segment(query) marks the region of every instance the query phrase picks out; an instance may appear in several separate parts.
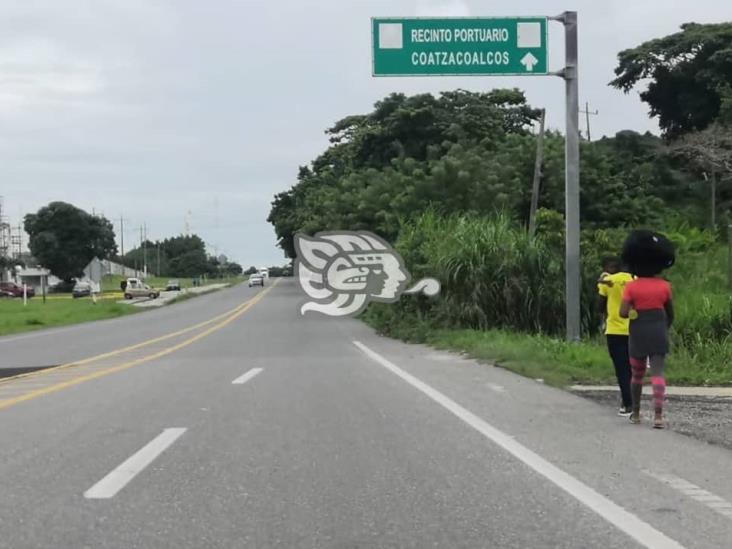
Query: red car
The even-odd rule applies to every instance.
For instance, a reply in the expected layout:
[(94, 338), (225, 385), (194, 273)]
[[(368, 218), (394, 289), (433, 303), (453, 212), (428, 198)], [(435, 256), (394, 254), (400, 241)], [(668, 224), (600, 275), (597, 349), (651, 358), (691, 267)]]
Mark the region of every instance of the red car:
[[(5, 295), (9, 297), (16, 297), (23, 298), (23, 286), (17, 284), (13, 282), (0, 282), (0, 295)], [(28, 298), (35, 296), (35, 291), (33, 287), (28, 286), (26, 292)]]

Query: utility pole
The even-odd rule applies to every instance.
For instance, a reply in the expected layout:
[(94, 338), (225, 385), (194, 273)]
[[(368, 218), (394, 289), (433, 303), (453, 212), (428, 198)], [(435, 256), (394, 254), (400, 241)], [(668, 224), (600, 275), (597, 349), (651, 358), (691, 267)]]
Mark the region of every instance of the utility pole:
[(191, 218), (192, 214), (191, 210), (187, 210), (187, 212), (185, 216), (184, 217), (184, 226), (185, 236), (190, 236), (191, 232)]
[(728, 287), (732, 292), (732, 223), (727, 225), (728, 252)]
[(16, 228), (16, 234), (12, 236), (12, 230), (11, 233), (11, 240), (10, 244), (13, 256), (19, 260), (22, 254), (22, 226), (20, 222)]
[(140, 235), (140, 246), (142, 249), (143, 255), (142, 262), (142, 266), (143, 278), (147, 277), (147, 257), (146, 242), (147, 238), (146, 233), (146, 224), (144, 223), (139, 227)]
[(599, 110), (591, 111), (589, 109), (589, 104), (587, 101), (585, 105), (585, 110), (580, 110), (579, 112), (586, 115), (586, 120), (587, 142), (591, 141), (590, 124), (590, 115), (599, 115)]
[(712, 170), (711, 189), (711, 220), (712, 230), (716, 231), (717, 224), (716, 221), (716, 199), (717, 191), (716, 170)]
[(120, 240), (121, 238), (120, 245), (120, 257), (124, 259), (124, 220), (123, 216), (120, 216)]
[(531, 201), (529, 216), (529, 234), (532, 239), (536, 231), (536, 214), (538, 207), (539, 194), (543, 159), (543, 146), (545, 126), (545, 109), (541, 109), (540, 122), (540, 126), (537, 144), (535, 167), (533, 179)]
[(143, 243), (143, 269), (144, 275), (146, 278), (148, 273), (147, 260), (147, 230), (146, 223), (143, 223), (144, 238)]
[(580, 195), (579, 172), (579, 131), (578, 72), (578, 48), (577, 11), (567, 11), (554, 19), (562, 22), (565, 30), (565, 67), (559, 74), (565, 81), (566, 102), (565, 171), (565, 221), (566, 225), (565, 258), (565, 276), (566, 336), (568, 341), (575, 342), (580, 340), (581, 326), (580, 291), (581, 287), (580, 252)]
[(710, 182), (710, 224), (712, 230), (716, 230), (716, 196), (717, 192), (716, 187), (716, 171), (713, 169), (711, 170), (711, 179), (705, 171), (702, 174), (705, 180)]

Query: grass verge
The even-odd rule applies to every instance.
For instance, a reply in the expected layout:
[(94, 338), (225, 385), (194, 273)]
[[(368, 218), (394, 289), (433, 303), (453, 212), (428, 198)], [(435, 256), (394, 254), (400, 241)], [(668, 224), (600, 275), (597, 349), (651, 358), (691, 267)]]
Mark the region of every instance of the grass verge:
[[(502, 330), (445, 329), (433, 326), (429, 322), (410, 315), (399, 315), (388, 312), (388, 304), (377, 307), (372, 306), (362, 319), (385, 335), (408, 341), (424, 343), (440, 349), (466, 353), (470, 356), (534, 379), (540, 378), (550, 385), (564, 387), (575, 384), (615, 384), (614, 370), (604, 343), (604, 339), (590, 340), (579, 343), (569, 343), (563, 340), (542, 335), (533, 335)], [(732, 369), (727, 361), (718, 361), (719, 356), (732, 354), (732, 345), (720, 344), (726, 349), (707, 349), (709, 356), (703, 356), (686, 348), (673, 349), (669, 357), (666, 373), (668, 382), (675, 385), (712, 386), (732, 385)]]
[[(98, 299), (96, 304), (88, 297), (73, 300), (69, 295), (67, 299), (47, 299), (45, 305), (41, 297), (36, 297), (28, 300), (28, 305), (24, 307), (22, 299), (0, 299), (0, 336), (48, 328), (89, 322), (144, 312), (154, 308), (136, 307), (129, 303), (117, 303), (122, 298), (118, 297)], [(163, 306), (167, 306), (217, 291), (223, 288), (212, 288), (205, 291), (196, 293), (188, 292), (181, 294)], [(237, 284), (242, 279), (234, 279)]]
[(0, 336), (57, 326), (61, 326), (118, 317), (139, 312), (140, 309), (117, 303), (116, 299), (110, 300), (98, 300), (95, 305), (90, 299), (49, 300), (44, 304), (41, 298), (36, 297), (28, 301), (28, 305), (24, 306), (21, 299), (0, 299)]

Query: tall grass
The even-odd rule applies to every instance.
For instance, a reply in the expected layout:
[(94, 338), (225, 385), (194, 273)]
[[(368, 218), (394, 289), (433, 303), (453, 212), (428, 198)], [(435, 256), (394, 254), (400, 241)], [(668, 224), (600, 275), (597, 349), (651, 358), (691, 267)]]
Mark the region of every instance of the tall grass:
[(443, 217), (432, 211), (403, 226), (397, 246), (413, 272), (413, 276), (434, 276), (442, 282), (442, 297), (433, 311), (444, 325), (483, 329), (497, 327), (536, 332), (553, 332), (562, 325), (564, 316), (563, 293), (564, 278), (562, 263), (541, 240), (532, 239), (506, 215), (497, 215), (490, 220), (468, 215)]
[[(403, 298), (398, 304), (371, 306), (366, 319), (384, 332), (410, 340), (427, 341), (433, 338), (436, 329), (506, 330), (528, 334), (559, 336), (564, 333), (564, 260), (562, 226), (551, 219), (535, 239), (529, 238), (524, 228), (503, 214), (488, 218), (465, 214), (446, 216), (430, 211), (404, 224), (396, 244), (414, 278), (429, 276), (438, 278), (443, 286), (437, 299)], [(676, 318), (672, 334), (673, 350), (670, 363), (676, 380), (700, 383), (732, 379), (732, 298), (726, 286), (726, 251), (709, 232), (677, 226), (667, 232), (677, 245), (677, 264), (666, 273), (673, 284)], [(627, 233), (623, 228), (583, 232), (582, 313), (583, 331), (586, 337), (596, 334), (599, 328), (596, 281), (600, 271), (600, 257), (618, 252)]]

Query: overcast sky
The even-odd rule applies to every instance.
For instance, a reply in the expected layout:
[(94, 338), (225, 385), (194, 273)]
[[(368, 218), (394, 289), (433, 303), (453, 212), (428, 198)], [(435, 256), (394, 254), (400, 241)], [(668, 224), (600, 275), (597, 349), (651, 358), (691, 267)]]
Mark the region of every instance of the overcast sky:
[[(293, 185), (298, 166), (309, 162), (328, 145), (323, 130), (345, 115), (369, 111), (375, 101), (393, 91), (415, 93), (460, 88), (475, 90), (516, 86), (525, 90), (532, 105), (547, 107), (550, 127), (563, 127), (564, 97), (562, 81), (557, 77), (482, 78), (375, 78), (371, 77), (370, 16), (461, 16), (554, 15), (571, 8), (579, 12), (580, 98), (600, 113), (591, 120), (593, 137), (626, 129), (658, 131), (635, 92), (627, 95), (608, 87), (618, 51), (673, 32), (684, 22), (718, 22), (732, 19), (731, 0), (654, 1), (519, 1), (504, 3), (464, 0), (315, 1), (151, 0), (7, 0), (0, 5), (0, 191), (8, 217), (16, 224), (26, 214), (53, 200), (64, 200), (113, 219), (118, 235), (120, 215), (125, 219), (125, 246), (129, 249), (139, 237), (139, 226), (146, 222), (151, 240), (182, 233), (187, 225), (206, 240), (211, 252), (223, 253), (247, 266), (285, 262), (266, 219), (273, 195)], [(562, 25), (550, 24), (550, 69), (561, 69), (563, 56)]]

